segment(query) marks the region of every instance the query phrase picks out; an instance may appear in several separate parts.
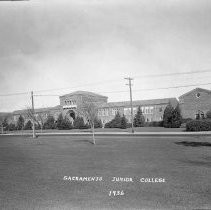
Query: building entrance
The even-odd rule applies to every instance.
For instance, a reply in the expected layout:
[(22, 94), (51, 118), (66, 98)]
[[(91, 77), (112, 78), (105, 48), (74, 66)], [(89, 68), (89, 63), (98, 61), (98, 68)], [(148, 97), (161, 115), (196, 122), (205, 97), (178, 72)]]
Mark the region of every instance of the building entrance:
[(75, 112), (72, 110), (71, 110), (68, 112), (70, 117), (74, 120), (75, 120)]

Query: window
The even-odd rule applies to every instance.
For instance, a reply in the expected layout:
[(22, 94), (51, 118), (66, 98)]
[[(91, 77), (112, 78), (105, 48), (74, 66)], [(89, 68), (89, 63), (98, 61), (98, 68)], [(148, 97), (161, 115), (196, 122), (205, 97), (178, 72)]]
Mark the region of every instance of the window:
[(98, 110), (98, 116), (101, 116), (101, 110)]
[(199, 98), (201, 94), (199, 92), (198, 94), (197, 92), (196, 97)]
[(196, 121), (197, 120), (200, 119), (200, 115), (197, 113), (195, 116)]
[(108, 116), (108, 109), (104, 109), (104, 115), (107, 116)]
[(150, 107), (150, 113), (153, 113), (153, 107)]
[(118, 108), (113, 108), (112, 111), (112, 115), (116, 115), (118, 111), (119, 113), (120, 109)]
[(115, 111), (116, 111), (113, 107), (112, 111), (112, 115), (115, 115)]

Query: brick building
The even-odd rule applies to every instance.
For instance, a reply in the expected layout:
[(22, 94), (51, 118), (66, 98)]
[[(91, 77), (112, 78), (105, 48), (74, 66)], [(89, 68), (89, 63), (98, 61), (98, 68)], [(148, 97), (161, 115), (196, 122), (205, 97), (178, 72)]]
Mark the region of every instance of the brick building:
[(186, 93), (179, 97), (179, 104), (181, 111), (182, 117), (185, 118), (190, 118), (194, 119), (198, 117), (196, 116), (203, 118), (206, 114), (207, 111), (211, 110), (211, 91), (206, 89), (198, 88), (196, 88)]
[[(40, 121), (46, 121), (47, 117), (50, 115), (57, 119), (59, 115), (62, 111), (62, 108), (59, 104), (58, 106), (46, 108), (43, 108), (35, 109), (35, 116), (37, 120), (41, 125), (42, 122)], [(14, 111), (10, 117), (8, 119), (9, 124), (11, 122), (16, 124), (20, 115), (24, 118), (25, 123), (31, 119), (30, 115), (28, 114), (28, 110), (26, 109), (24, 110), (18, 110)]]
[[(52, 115), (56, 120), (60, 113), (68, 117), (72, 122), (78, 114), (77, 108), (79, 104), (88, 97), (97, 104), (98, 108), (98, 118), (102, 121), (103, 125), (113, 119), (116, 113), (118, 112), (122, 115), (125, 115), (129, 122), (131, 122), (130, 115), (130, 101), (116, 102), (108, 102), (108, 97), (94, 93), (85, 91), (76, 91), (69, 94), (64, 95), (60, 96), (60, 105), (53, 107), (39, 109), (35, 109), (35, 115), (38, 119), (41, 116), (43, 120), (47, 119), (47, 115)], [(186, 93), (179, 97), (179, 101), (175, 98), (154, 99), (150, 100), (139, 100), (133, 101), (134, 115), (140, 105), (144, 116), (147, 122), (156, 121), (161, 121), (163, 117), (164, 110), (169, 103), (175, 108), (179, 102), (181, 113), (183, 118), (190, 118), (194, 119), (198, 116), (202, 117), (205, 116), (206, 112), (211, 109), (211, 91), (201, 88), (197, 88)], [(29, 119), (27, 115), (27, 110), (19, 110), (13, 112), (10, 116), (10, 121), (17, 122), (19, 116), (22, 115), (25, 119), (26, 123)]]
[[(178, 103), (178, 102), (176, 98), (164, 98), (166, 99), (161, 99), (143, 100), (139, 100), (133, 101), (133, 111), (134, 115), (135, 115), (139, 106), (140, 106), (146, 122), (157, 121), (162, 121), (163, 117), (163, 113), (165, 109), (169, 102), (175, 108)], [(98, 112), (98, 115), (102, 122), (104, 124), (113, 119), (117, 112), (118, 112), (122, 115), (124, 114), (130, 123), (131, 121), (131, 114), (130, 101), (126, 101), (122, 102), (112, 102), (100, 105)]]
[(88, 99), (92, 101), (98, 105), (99, 107), (103, 104), (107, 104), (108, 97), (104, 96), (94, 93), (86, 91), (75, 91), (75, 92), (61, 96), (60, 97), (60, 105), (62, 108), (63, 112), (62, 112), (64, 116), (70, 116), (72, 119), (69, 120), (74, 120), (76, 116), (77, 115), (79, 114), (77, 109), (80, 104), (81, 104)]
[[(97, 94), (91, 92), (83, 91), (77, 91), (72, 93), (61, 96), (60, 97), (60, 105), (62, 106), (63, 112), (65, 115), (69, 114), (73, 119), (77, 114), (77, 108), (78, 104), (82, 103), (82, 102), (84, 98), (85, 101), (86, 97), (92, 98), (92, 100), (96, 102), (98, 106), (98, 117), (102, 122), (104, 124), (108, 122), (113, 119), (117, 112), (118, 112), (122, 115), (124, 114), (128, 120), (130, 122), (131, 122), (130, 115), (130, 103), (129, 101), (119, 102), (109, 102), (108, 104), (108, 97)], [(151, 121), (161, 121), (163, 116), (163, 113), (165, 108), (168, 104), (169, 102), (174, 108), (178, 103), (178, 102), (176, 98), (165, 98), (165, 99), (143, 100), (141, 100), (133, 101), (133, 107), (134, 114), (135, 114), (139, 106), (141, 107), (143, 114), (145, 117), (146, 121), (150, 122)]]

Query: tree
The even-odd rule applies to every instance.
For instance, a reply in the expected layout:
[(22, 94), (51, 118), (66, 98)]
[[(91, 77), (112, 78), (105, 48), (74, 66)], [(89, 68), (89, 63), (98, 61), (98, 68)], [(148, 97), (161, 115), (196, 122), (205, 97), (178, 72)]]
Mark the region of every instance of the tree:
[(164, 111), (163, 118), (163, 126), (167, 128), (171, 128), (172, 126), (173, 115), (174, 109), (170, 103), (166, 106), (166, 107)]
[(83, 117), (77, 116), (74, 121), (73, 124), (74, 128), (77, 129), (84, 129), (85, 127), (85, 125)]
[(1, 133), (4, 133), (4, 130), (9, 130), (8, 117), (9, 116), (0, 116), (0, 121)]
[(121, 129), (126, 129), (127, 127), (127, 120), (124, 114), (123, 115), (121, 119)]
[(35, 117), (35, 121), (36, 123), (35, 127), (39, 127), (37, 128), (41, 129), (41, 133), (43, 131), (44, 125), (46, 119), (45, 115), (48, 113), (42, 112), (40, 113), (36, 113), (37, 117)]
[(69, 119), (66, 117), (65, 117), (62, 122), (62, 128), (66, 130), (74, 128), (73, 127), (73, 126)]
[(94, 122), (94, 127), (97, 128), (102, 128), (103, 127), (102, 122), (100, 119), (96, 118)]
[(32, 122), (29, 120), (28, 120), (24, 127), (24, 130), (32, 130)]
[(57, 129), (62, 129), (63, 125), (61, 124), (63, 124), (63, 120), (64, 120), (61, 112), (58, 117), (56, 125)]
[(46, 122), (44, 124), (44, 128), (47, 129), (55, 129), (56, 126), (54, 117), (50, 115), (48, 115)]
[(6, 116), (3, 120), (2, 125), (4, 129), (4, 130), (8, 130), (8, 126), (9, 126), (7, 117)]
[(95, 144), (95, 120), (97, 117), (98, 111), (98, 107), (97, 103), (93, 97), (91, 96), (83, 96), (82, 100), (81, 98), (81, 103), (78, 104), (77, 110), (80, 116), (84, 117), (87, 121), (91, 127), (92, 131), (92, 134), (93, 144)]
[(122, 119), (120, 114), (121, 113), (117, 112), (114, 119), (113, 124), (114, 122), (114, 127), (117, 128), (121, 128), (121, 123)]
[(107, 123), (105, 124), (105, 128), (121, 128), (121, 124), (122, 118), (119, 112), (117, 112), (114, 118), (115, 119), (113, 119)]
[(16, 130), (16, 127), (14, 123), (10, 123), (8, 127), (9, 132), (10, 131), (12, 131)]
[(22, 115), (20, 115), (17, 122), (17, 129), (19, 130), (23, 130), (24, 126), (24, 117), (23, 119)]
[(172, 114), (172, 128), (179, 128), (180, 127), (182, 123), (182, 119), (181, 112), (179, 107), (179, 103), (173, 111)]
[(3, 135), (3, 118), (4, 117), (0, 116), (0, 122), (1, 132)]
[(134, 126), (135, 127), (143, 127), (145, 122), (145, 118), (144, 117), (140, 106), (139, 105), (138, 110), (134, 118), (134, 124), (133, 122)]
[[(36, 136), (35, 130), (37, 126), (38, 128), (37, 124), (39, 125), (39, 123), (36, 118), (34, 112), (34, 110), (33, 109), (28, 107), (25, 111), (25, 115), (28, 116), (28, 117), (33, 123), (32, 122), (33, 138), (37, 137)], [(36, 121), (37, 123), (35, 123)]]

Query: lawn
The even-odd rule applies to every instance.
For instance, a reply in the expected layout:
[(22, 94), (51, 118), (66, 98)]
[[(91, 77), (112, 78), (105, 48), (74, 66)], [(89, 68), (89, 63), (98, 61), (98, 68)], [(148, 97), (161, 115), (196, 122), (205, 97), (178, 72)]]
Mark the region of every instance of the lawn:
[[(73, 136), (41, 137), (35, 140), (29, 137), (14, 137), (0, 136), (0, 209), (18, 209), (22, 210), (29, 209), (118, 209), (211, 209), (211, 149), (210, 145), (211, 141), (211, 137), (189, 137), (185, 138), (169, 137), (97, 137), (97, 144), (93, 146), (90, 142), (90, 137)], [(64, 176), (79, 177), (102, 177), (103, 181), (77, 181), (63, 180)], [(166, 182), (148, 183), (140, 182), (140, 178), (155, 178), (157, 177), (164, 178)], [(112, 182), (112, 177), (128, 177), (133, 179), (133, 182)], [(109, 191), (123, 191), (125, 195), (109, 196)], [(199, 142), (207, 142), (202, 144)]]

